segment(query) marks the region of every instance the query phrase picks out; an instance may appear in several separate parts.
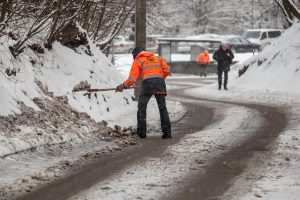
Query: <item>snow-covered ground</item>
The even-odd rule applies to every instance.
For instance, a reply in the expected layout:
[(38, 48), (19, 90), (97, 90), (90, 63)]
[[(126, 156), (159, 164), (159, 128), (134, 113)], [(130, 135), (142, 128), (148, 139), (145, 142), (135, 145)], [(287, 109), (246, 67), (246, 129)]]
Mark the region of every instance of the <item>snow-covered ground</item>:
[[(55, 113), (62, 115), (61, 111), (66, 103), (70, 115), (78, 113), (87, 113), (86, 117), (97, 122), (104, 120), (108, 122), (111, 126), (122, 121), (121, 117), (128, 119), (127, 115), (135, 116), (137, 105), (132, 99), (133, 91), (128, 90), (123, 93), (107, 92), (99, 93), (88, 96), (83, 92), (72, 93), (72, 88), (81, 81), (86, 81), (90, 84), (92, 88), (113, 88), (124, 81), (126, 77), (117, 71), (107, 58), (92, 44), (90, 44), (92, 56), (86, 54), (87, 48), (83, 46), (73, 50), (58, 43), (55, 43), (52, 50), (45, 49), (45, 54), (37, 54), (28, 48), (17, 60), (13, 59), (8, 49), (9, 39), (1, 36), (0, 62), (0, 68), (2, 73), (0, 75), (0, 102), (2, 106), (0, 108), (0, 116), (3, 116), (0, 132), (0, 139), (1, 143), (0, 156), (4, 156), (15, 152), (50, 143), (54, 144), (78, 139), (77, 133), (69, 131), (69, 136), (65, 138), (66, 131), (52, 123), (48, 124), (49, 127), (54, 126), (56, 127), (54, 134), (49, 134), (45, 128), (39, 127), (35, 124), (18, 123), (13, 117), (13, 115), (20, 115), (24, 117), (24, 113), (40, 115), (54, 102), (60, 101), (62, 105), (61, 108), (56, 108), (53, 104), (52, 117), (56, 117)], [(17, 71), (16, 76), (8, 77), (4, 70), (13, 68)], [(86, 125), (81, 132), (85, 137), (89, 137), (87, 133), (95, 131)], [(178, 110), (179, 103), (173, 103), (174, 108), (169, 111)], [(134, 126), (134, 122), (128, 123), (121, 123), (121, 125)], [(36, 116), (36, 122), (42, 116)], [(175, 112), (172, 116), (178, 115)]]
[[(82, 80), (88, 81), (92, 87), (98, 88), (105, 87), (114, 87), (118, 84), (123, 81), (123, 77), (117, 72), (107, 58), (95, 47), (91, 44), (93, 55), (90, 56), (85, 53), (85, 47), (80, 47), (75, 51), (58, 43), (54, 44), (53, 49), (49, 51), (45, 48), (45, 54), (37, 54), (28, 49), (18, 60), (14, 60), (7, 49), (8, 42), (5, 38), (1, 37), (1, 72), (1, 96), (0, 101), (2, 106), (0, 111), (1, 115), (20, 113), (18, 102), (24, 102), (26, 106), (39, 110), (35, 103), (31, 100), (35, 97), (43, 97), (41, 90), (35, 82), (40, 81), (43, 87), (48, 89), (49, 92), (53, 92), (53, 96), (67, 96), (70, 106), (78, 111), (88, 113), (93, 119), (100, 120), (115, 117), (114, 111), (124, 112), (131, 103), (127, 104), (126, 98), (131, 99), (131, 93), (127, 92), (121, 94), (109, 93), (104, 93), (98, 98), (87, 98), (80, 93), (72, 93), (72, 88)], [(16, 77), (8, 77), (4, 72), (6, 68), (15, 68), (18, 72)], [(108, 107), (110, 111), (105, 111)]]
[[(114, 87), (125, 80), (128, 75), (132, 61), (131, 55), (117, 55), (115, 68), (98, 49), (91, 45), (92, 56), (85, 54), (86, 46), (73, 50), (55, 43), (52, 50), (45, 50), (45, 54), (37, 54), (28, 49), (12, 65), (6, 39), (2, 37), (1, 46), (0, 103), (3, 105), (0, 110), (1, 119), (0, 128), (0, 167), (4, 169), (0, 173), (0, 189), (4, 188), (13, 191), (25, 192), (35, 186), (59, 176), (64, 168), (58, 166), (78, 161), (85, 153), (111, 151), (127, 143), (136, 141), (115, 140), (114, 136), (130, 137), (130, 133), (107, 127), (105, 120), (111, 125), (134, 126), (136, 122), (136, 102), (132, 102), (132, 90), (121, 93), (110, 92), (88, 96), (82, 92), (72, 93), (73, 87), (81, 81), (86, 81), (93, 87)], [(229, 91), (218, 91), (216, 84), (187, 90), (187, 95), (211, 99), (240, 102), (254, 102), (283, 108), (289, 115), (289, 126), (279, 137), (272, 149), (272, 160), (265, 161), (261, 158), (262, 165), (255, 171), (246, 169), (240, 178), (257, 177), (263, 174), (259, 180), (255, 181), (251, 190), (242, 195), (242, 199), (247, 200), (256, 198), (293, 200), (298, 198), (300, 189), (300, 155), (299, 151), (300, 145), (299, 133), (300, 115), (299, 89), (300, 81), (299, 63), (300, 57), (300, 38), (295, 36), (300, 35), (300, 25), (296, 24), (278, 40), (255, 57), (245, 54), (235, 56), (239, 63), (233, 67), (230, 76)], [(185, 137), (178, 143), (170, 147), (162, 156), (163, 164), (159, 158), (149, 158), (143, 163), (129, 167), (114, 177), (73, 198), (97, 199), (102, 196), (108, 199), (124, 198), (139, 198), (141, 193), (147, 194), (146, 199), (164, 197), (166, 191), (172, 191), (172, 183), (181, 181), (188, 176), (193, 176), (192, 172), (201, 162), (201, 167), (210, 162), (214, 156), (220, 153), (218, 147), (234, 146), (236, 141), (223, 137), (225, 133), (234, 134), (234, 130), (239, 128), (241, 123), (251, 117), (254, 128), (258, 126), (261, 121), (258, 113), (239, 106), (235, 108), (226, 108), (220, 111), (224, 118), (202, 131)], [(149, 126), (157, 132), (159, 128), (157, 104), (152, 99), (148, 108), (148, 116)], [(168, 102), (171, 120), (177, 122), (184, 114), (186, 109), (178, 102)], [(230, 199), (234, 199), (233, 193), (243, 185), (240, 180), (224, 195)], [(249, 69), (241, 78), (237, 78), (238, 68), (249, 65)], [(17, 70), (16, 77), (7, 77), (5, 72), (7, 68)], [(201, 153), (205, 162), (196, 160), (193, 156), (194, 152)], [(246, 133), (235, 136), (237, 140), (248, 137)], [(157, 178), (165, 177), (161, 185), (156, 185)], [(195, 78), (185, 75), (180, 78)], [(211, 154), (207, 154), (207, 148), (211, 149)], [(128, 185), (132, 186), (133, 190), (128, 190)], [(60, 153), (56, 148), (63, 148)], [(23, 185), (22, 189), (17, 187)]]
[[(87, 81), (93, 88), (114, 87), (123, 81), (122, 75), (117, 71), (103, 54), (95, 47), (91, 45), (92, 56), (85, 54), (86, 47), (79, 47), (76, 51), (66, 47), (58, 43), (55, 43), (52, 50), (45, 49), (45, 54), (37, 54), (28, 49), (17, 60), (13, 59), (8, 49), (9, 40), (1, 37), (1, 66), (0, 90), (1, 94), (0, 99), (1, 104), (0, 113), (2, 119), (0, 125), (0, 140), (1, 144), (0, 151), (0, 157), (47, 144), (58, 144), (63, 142), (74, 141), (78, 142), (82, 139), (93, 138), (99, 127), (106, 124), (96, 123), (105, 120), (113, 120), (120, 114), (125, 113), (136, 106), (131, 99), (132, 94), (130, 92), (120, 93), (109, 92), (96, 95), (86, 96), (84, 92), (72, 93), (73, 87), (81, 81)], [(8, 77), (4, 71), (8, 68), (17, 70), (16, 76)], [(97, 134), (101, 134), (100, 130)]]
[[(288, 127), (279, 137), (272, 149), (272, 160), (265, 160), (261, 158), (261, 167), (255, 171), (251, 170), (246, 171), (241, 177), (244, 179), (255, 177), (258, 179), (253, 185), (251, 190), (242, 195), (244, 200), (250, 200), (258, 198), (271, 200), (278, 199), (294, 200), (299, 199), (300, 193), (300, 136), (299, 138), (300, 122), (300, 92), (299, 88), (300, 82), (300, 36), (300, 24), (298, 23), (285, 32), (283, 36), (269, 46), (260, 54), (244, 62), (242, 66), (249, 65), (249, 69), (241, 78), (237, 78), (237, 71), (233, 71), (230, 76), (229, 91), (217, 91), (217, 84), (213, 84), (208, 87), (191, 89), (186, 92), (188, 95), (211, 99), (240, 102), (254, 102), (283, 108), (289, 115), (290, 122)], [(227, 193), (228, 199), (241, 199), (240, 197), (236, 198), (232, 195), (233, 191), (241, 189), (244, 181), (240, 181)]]
[[(208, 165), (219, 152), (224, 150), (223, 146), (235, 146), (235, 141), (239, 141), (248, 137), (247, 132), (234, 136), (235, 140), (228, 138), (224, 138), (224, 135), (228, 134), (237, 130), (244, 121), (251, 121), (247, 119), (254, 118), (253, 127), (259, 127), (261, 122), (259, 113), (250, 110), (243, 107), (237, 107), (235, 108), (229, 108), (218, 110), (219, 114), (223, 116), (224, 120), (218, 121), (200, 132), (185, 136), (179, 143), (172, 146), (158, 158), (149, 158), (140, 164), (128, 167), (106, 181), (102, 182), (79, 194), (70, 199), (137, 199), (141, 198), (141, 193), (143, 199), (157, 199), (166, 197), (176, 189), (174, 182), (179, 183), (193, 174), (193, 169), (199, 168), (199, 164), (197, 160), (201, 152), (201, 167)], [(124, 75), (128, 75), (133, 58), (129, 55), (116, 55), (116, 66)], [(171, 79), (193, 79), (200, 78), (192, 75), (176, 75), (168, 78)], [(254, 55), (250, 55), (245, 54), (236, 57), (242, 61)], [(191, 84), (194, 86), (201, 86), (198, 84)], [(174, 86), (168, 85), (169, 89)], [(222, 131), (218, 128), (222, 126)]]
[[(0, 90), (0, 120), (0, 168), (6, 169), (0, 171), (0, 193), (4, 191), (12, 193), (25, 191), (63, 175), (65, 163), (72, 163), (82, 159), (83, 154), (94, 152), (102, 153), (108, 151), (110, 152), (136, 143), (136, 138), (131, 135), (131, 129), (122, 129), (136, 126), (136, 120), (137, 102), (132, 100), (133, 91), (127, 90), (122, 93), (106, 92), (87, 95), (83, 92), (72, 93), (73, 88), (82, 81), (86, 81), (93, 88), (113, 88), (124, 81), (126, 77), (115, 68), (100, 50), (90, 43), (90, 49), (85, 46), (81, 46), (75, 49), (71, 49), (56, 42), (51, 50), (44, 49), (44, 54), (38, 54), (28, 48), (17, 59), (13, 58), (8, 49), (11, 40), (4, 36), (0, 38)], [(148, 108), (149, 125), (151, 130), (159, 131), (159, 115), (156, 103), (151, 101)], [(168, 102), (171, 121), (178, 121), (184, 114), (186, 109), (178, 102)], [(5, 70), (16, 70), (16, 76), (8, 76)], [(87, 53), (89, 49), (92, 54)], [(120, 128), (114, 125), (122, 126)]]
[[(170, 194), (175, 194), (177, 189), (180, 188), (180, 183), (185, 181), (189, 177), (193, 177), (193, 171), (210, 164), (215, 156), (224, 151), (226, 146), (234, 146), (241, 140), (246, 138), (250, 135), (245, 130), (243, 135), (236, 131), (244, 121), (251, 121), (254, 128), (260, 126), (260, 117), (259, 113), (250, 110), (241, 106), (242, 107), (227, 108), (217, 109), (217, 113), (218, 118), (225, 118), (222, 120), (216, 120), (216, 123), (208, 127), (204, 130), (190, 135), (186, 135), (180, 142), (170, 147), (158, 157), (157, 156), (151, 157), (137, 165), (130, 166), (112, 177), (108, 180), (100, 183), (81, 193), (69, 199), (87, 199), (92, 200), (105, 199), (109, 200), (118, 199), (124, 199), (128, 200), (133, 199), (166, 199)], [(235, 133), (234, 137), (224, 137), (231, 134), (228, 133)], [(221, 131), (219, 127), (223, 127)], [(253, 121), (252, 118), (257, 119)]]
[[(126, 146), (135, 144), (138, 142), (127, 136), (117, 139), (113, 139), (109, 136), (103, 136), (93, 133), (96, 135), (92, 136), (80, 135), (74, 134), (74, 136), (70, 135), (64, 140), (68, 143), (60, 142), (62, 145), (51, 146), (52, 141), (39, 141), (35, 143), (25, 142), (27, 138), (22, 135), (15, 137), (10, 140), (6, 138), (2, 137), (2, 141), (6, 141), (16, 148), (12, 149), (9, 152), (4, 148), (9, 147), (2, 143), (1, 147), (2, 153), (9, 153), (9, 157), (4, 154), (0, 161), (0, 168), (2, 168), (0, 175), (0, 191), (3, 190), (8, 193), (13, 193), (18, 194), (18, 192), (23, 193), (34, 188), (60, 177), (63, 177), (70, 174), (65, 172), (67, 162), (67, 167), (73, 165), (73, 163), (80, 163), (87, 158), (85, 155), (91, 157), (96, 154), (97, 155), (122, 149)], [(148, 128), (151, 135), (158, 135), (160, 131), (160, 125), (158, 109), (156, 103), (153, 99), (149, 102), (148, 111)], [(168, 101), (168, 108), (171, 121), (174, 122), (182, 118), (185, 113), (185, 109), (180, 102)], [(125, 127), (132, 126), (136, 126), (136, 106), (126, 114), (121, 115), (112, 122)], [(24, 148), (23, 150), (29, 149), (29, 151), (25, 151), (21, 153), (15, 154), (16, 151), (21, 151), (17, 148)], [(26, 134), (31, 135), (31, 130), (28, 126)], [(48, 145), (47, 148), (38, 148), (43, 144)]]

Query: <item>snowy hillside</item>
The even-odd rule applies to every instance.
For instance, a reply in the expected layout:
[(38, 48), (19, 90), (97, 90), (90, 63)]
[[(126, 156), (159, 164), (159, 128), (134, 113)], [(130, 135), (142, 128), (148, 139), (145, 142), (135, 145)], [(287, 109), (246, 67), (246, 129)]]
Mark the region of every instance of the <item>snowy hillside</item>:
[(0, 109), (0, 138), (1, 144), (0, 153), (0, 157), (40, 146), (52, 144), (58, 144), (71, 141), (78, 142), (114, 132), (118, 132), (106, 127), (107, 123), (99, 121), (111, 121), (116, 120), (118, 115), (123, 114), (136, 107), (129, 92), (120, 93), (110, 92), (89, 95), (85, 95), (85, 92), (72, 93), (73, 87), (82, 81), (86, 81), (90, 84), (92, 88), (99, 88), (114, 87), (123, 81), (124, 77), (117, 71), (103, 54), (95, 47), (92, 44), (88, 46), (81, 46), (74, 50), (64, 46), (59, 43), (54, 43), (52, 50), (44, 49), (44, 53), (38, 53), (34, 52), (28, 48), (16, 59), (12, 58), (7, 46), (11, 41), (5, 37), (1, 37), (1, 45), (0, 62), (1, 60), (0, 89), (1, 94), (0, 99), (1, 106)]
[[(23, 192), (29, 191), (27, 187), (40, 186), (41, 182), (36, 180), (53, 180), (59, 175), (51, 173), (54, 168), (57, 172), (65, 168), (65, 163), (75, 162), (79, 165), (87, 162), (87, 157), (92, 158), (96, 151), (98, 155), (121, 150), (138, 142), (138, 138), (133, 134), (136, 121), (137, 102), (132, 100), (133, 90), (125, 90), (122, 94), (111, 91), (100, 93), (72, 92), (81, 82), (85, 82), (93, 88), (113, 88), (124, 81), (126, 77), (119, 72), (111, 63), (105, 55), (89, 41), (86, 45), (81, 45), (76, 48), (69, 48), (56, 41), (49, 50), (40, 46), (39, 53), (28, 48), (15, 59), (9, 50), (9, 44), (14, 41), (3, 35), (0, 39), (0, 105), (0, 168), (5, 170), (0, 171), (0, 200), (3, 194), (18, 195)], [(148, 130), (154, 135), (160, 135), (159, 122), (159, 112), (156, 103), (152, 99), (148, 107)], [(182, 118), (185, 110), (180, 102), (167, 102), (171, 121), (175, 122)]]
[(295, 94), (300, 95), (299, 84), (300, 86), (300, 36), (300, 24), (298, 23), (286, 31), (282, 37), (281, 37), (272, 44), (265, 49), (262, 53), (254, 57), (247, 61), (242, 65), (249, 66), (248, 71), (240, 78), (235, 81), (232, 85), (233, 87), (250, 89), (253, 90), (258, 90), (266, 92), (279, 92), (284, 93)]
[[(11, 64), (11, 57), (5, 39), (1, 38), (1, 52), (0, 56), (2, 73), (0, 78), (1, 86), (0, 90), (1, 94), (0, 100), (1, 104), (1, 115), (6, 115), (16, 113), (20, 113), (18, 102), (23, 102), (28, 106), (33, 108), (39, 110), (36, 104), (32, 101), (34, 97), (42, 97), (45, 95), (39, 86), (46, 88), (49, 92), (53, 92), (53, 96), (62, 96), (66, 95), (71, 106), (76, 110), (80, 112), (87, 112), (93, 118), (99, 121), (111, 117), (114, 112), (121, 112), (131, 103), (131, 95), (127, 92), (121, 94), (112, 92), (104, 93), (98, 97), (92, 96), (90, 99), (81, 93), (72, 94), (73, 87), (81, 81), (88, 81), (93, 88), (98, 88), (113, 87), (122, 82), (124, 78), (119, 72), (114, 69), (112, 65), (108, 60), (99, 50), (92, 46), (92, 57), (85, 53), (86, 47), (80, 47), (75, 51), (58, 43), (54, 44), (53, 49), (49, 51), (46, 48), (44, 54), (36, 54), (30, 50), (27, 50), (26, 54), (22, 54), (18, 60)], [(4, 72), (7, 66), (17, 70), (16, 76), (8, 77)], [(40, 82), (42, 83), (39, 85), (35, 83)]]

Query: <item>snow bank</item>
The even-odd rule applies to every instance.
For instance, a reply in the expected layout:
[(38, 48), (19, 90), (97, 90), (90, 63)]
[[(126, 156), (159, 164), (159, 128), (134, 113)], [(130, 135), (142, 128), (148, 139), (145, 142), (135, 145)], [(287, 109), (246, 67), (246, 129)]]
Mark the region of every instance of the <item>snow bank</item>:
[[(83, 152), (99, 153), (112, 152), (136, 144), (137, 138), (131, 134), (133, 130), (130, 126), (136, 126), (136, 118), (137, 102), (132, 101), (133, 91), (125, 91), (124, 93), (106, 92), (87, 95), (83, 92), (72, 93), (73, 88), (82, 81), (87, 82), (94, 88), (111, 88), (123, 82), (125, 78), (93, 44), (78, 47), (74, 50), (66, 47), (58, 43), (54, 43), (51, 50), (45, 49), (44, 53), (38, 54), (27, 48), (17, 59), (13, 59), (8, 49), (10, 40), (4, 37), (0, 37), (0, 84), (0, 104), (0, 166), (5, 168), (0, 174), (0, 192), (5, 191), (10, 195), (16, 195), (16, 190), (21, 193), (43, 183), (29, 177), (37, 177), (42, 180), (55, 180), (58, 175), (51, 170), (59, 168), (59, 163), (65, 161), (81, 162)], [(148, 107), (148, 121), (151, 129), (159, 127), (159, 115), (156, 103), (153, 99)], [(186, 109), (178, 102), (169, 102), (168, 106), (171, 120), (176, 121), (183, 117)], [(8, 76), (5, 70), (16, 71), (16, 76)], [(108, 127), (116, 124), (120, 125), (113, 128)], [(127, 61), (131, 63), (132, 59)]]
[[(133, 91), (126, 90), (122, 93), (108, 92), (88, 94), (84, 92), (72, 93), (73, 88), (82, 81), (86, 81), (93, 88), (111, 88), (123, 82), (125, 78), (110, 62), (101, 51), (90, 42), (89, 45), (81, 46), (74, 50), (64, 46), (57, 42), (53, 44), (53, 48), (50, 50), (45, 49), (44, 54), (38, 54), (29, 49), (22, 53), (18, 59), (13, 59), (8, 49), (10, 40), (1, 36), (0, 63), (0, 90), (1, 94), (0, 99), (0, 157), (4, 157), (19, 152), (25, 151), (39, 146), (59, 144), (69, 142), (78, 142), (104, 136), (114, 136), (118, 134), (122, 135), (123, 130), (113, 129), (105, 125), (113, 126), (116, 124), (126, 127), (132, 127), (136, 126), (136, 117), (137, 103), (132, 100)], [(175, 102), (169, 104), (170, 116), (173, 121), (177, 121), (184, 115), (185, 111), (181, 104)], [(152, 104), (149, 107), (149, 119), (150, 123), (157, 127), (159, 117), (158, 109), (153, 109)], [(16, 76), (8, 76), (5, 70), (16, 71)]]
[[(7, 115), (16, 113), (20, 113), (18, 102), (23, 102), (28, 106), (38, 110), (37, 106), (31, 101), (35, 97), (40, 97), (44, 96), (35, 81), (40, 81), (45, 88), (54, 93), (54, 96), (67, 96), (70, 104), (75, 110), (88, 113), (93, 119), (100, 120), (112, 118), (118, 113), (125, 111), (131, 102), (131, 94), (127, 92), (121, 94), (112, 92), (100, 93), (96, 96), (88, 98), (81, 93), (72, 94), (73, 87), (81, 81), (88, 81), (93, 88), (113, 87), (122, 82), (124, 78), (113, 66), (105, 56), (101, 52), (98, 48), (90, 44), (91, 48), (92, 56), (86, 54), (86, 47), (80, 47), (75, 51), (58, 43), (53, 44), (53, 49), (49, 51), (45, 49), (45, 54), (36, 54), (29, 49), (17, 60), (13, 60), (8, 49), (8, 40), (2, 37), (1, 39), (0, 62), (1, 60), (0, 89), (1, 95), (0, 100), (1, 106), (0, 111), (0, 115)], [(17, 76), (9, 79), (4, 72), (6, 68), (13, 68), (17, 69)]]
[[(27, 48), (16, 60), (12, 57), (8, 47), (11, 41), (10, 39), (4, 36), (0, 38), (0, 72), (0, 105), (0, 157), (4, 157), (12, 154), (41, 146), (59, 144), (66, 142), (78, 142), (99, 137), (118, 131), (108, 127), (106, 123), (99, 121), (106, 120), (111, 120), (114, 126), (114, 119), (121, 114), (136, 107), (136, 103), (132, 101), (132, 91), (126, 91), (122, 93), (109, 92), (86, 95), (82, 92), (72, 93), (72, 88), (81, 81), (86, 81), (90, 84), (92, 88), (99, 88), (114, 87), (123, 81), (124, 77), (118, 72), (101, 51), (90, 42), (89, 45), (79, 47), (74, 50), (64, 46), (59, 43), (54, 43), (51, 50), (45, 49), (43, 54), (38, 54)], [(16, 75), (9, 76), (5, 71), (16, 72)]]
[(300, 36), (300, 24), (298, 23), (286, 31), (279, 39), (275, 41), (258, 55), (246, 61), (243, 65), (249, 67), (248, 71), (240, 78), (232, 82), (231, 86), (235, 88), (243, 88), (251, 90), (256, 90), (272, 92), (277, 92), (300, 95), (299, 84), (300, 86)]

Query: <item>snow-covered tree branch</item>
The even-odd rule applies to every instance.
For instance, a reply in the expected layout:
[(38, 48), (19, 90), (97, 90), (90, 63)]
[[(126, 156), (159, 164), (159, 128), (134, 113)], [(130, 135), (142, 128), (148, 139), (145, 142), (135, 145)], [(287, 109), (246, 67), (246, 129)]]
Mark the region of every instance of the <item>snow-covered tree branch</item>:
[(109, 46), (114, 37), (119, 33), (127, 19), (131, 16), (133, 10), (135, 5), (135, 0), (124, 0), (116, 1), (108, 0), (104, 0), (100, 2), (97, 1), (93, 2), (89, 2), (86, 6), (87, 9), (81, 15), (79, 20), (84, 29), (86, 29), (90, 36), (97, 45), (101, 47), (101, 49), (106, 50)]
[[(281, 9), (285, 16), (287, 21), (288, 21), (289, 25), (291, 25), (296, 21), (300, 21), (300, 10), (297, 6), (295, 2), (296, 1), (290, 0), (275, 0), (275, 1)], [(300, 0), (299, 3), (297, 4), (300, 4)]]
[(63, 0), (2, 0), (0, 3), (0, 36), (4, 34), (8, 35), (15, 40), (10, 46), (10, 50), (15, 59), (25, 48), (33, 43), (39, 43), (47, 47), (51, 48), (53, 42), (59, 40), (62, 30), (69, 24), (75, 24), (77, 23), (87, 31), (87, 33), (96, 44), (103, 49), (107, 49), (114, 38), (120, 31), (126, 21), (132, 13), (134, 6), (134, 0), (122, 0), (118, 1), (114, 0), (71, 0), (67, 1)]

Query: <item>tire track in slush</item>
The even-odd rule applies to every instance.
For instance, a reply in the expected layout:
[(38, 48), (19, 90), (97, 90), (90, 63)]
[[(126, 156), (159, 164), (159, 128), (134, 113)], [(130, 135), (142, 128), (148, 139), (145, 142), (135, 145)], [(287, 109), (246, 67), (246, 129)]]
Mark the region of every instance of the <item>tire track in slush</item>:
[(271, 145), (284, 129), (287, 125), (287, 118), (285, 113), (276, 108), (261, 106), (250, 106), (260, 111), (264, 116), (264, 123), (261, 129), (257, 131), (249, 138), (238, 145), (231, 149), (225, 154), (223, 154), (215, 158), (213, 162), (207, 167), (204, 174), (199, 174), (188, 180), (184, 187), (174, 194), (171, 199), (192, 199), (190, 200), (197, 199), (206, 200), (217, 199), (221, 196), (233, 185), (232, 181), (246, 169), (249, 161), (253, 158), (255, 154), (266, 151), (268, 151), (268, 145)]
[[(187, 112), (183, 119), (177, 122), (172, 125), (173, 131), (173, 136), (172, 140), (160, 140), (160, 133), (156, 136), (147, 138), (146, 140), (142, 140), (140, 144), (113, 154), (105, 155), (101, 156), (96, 160), (73, 175), (62, 180), (52, 182), (37, 190), (18, 198), (21, 200), (63, 200), (77, 194), (82, 191), (87, 189), (100, 182), (106, 180), (123, 170), (127, 167), (146, 160), (148, 157), (161, 155), (168, 147), (173, 145), (180, 141), (186, 134), (190, 134), (203, 129), (209, 125), (214, 119), (214, 112), (213, 108), (191, 104), (186, 104)], [(198, 123), (194, 123), (190, 120), (191, 118), (198, 119)], [(204, 119), (201, 114), (206, 114)]]
[[(246, 135), (237, 135), (238, 139), (234, 140), (231, 138), (223, 138), (223, 133), (229, 133), (240, 127), (240, 125), (245, 120), (251, 120), (255, 114), (248, 109), (238, 106), (240, 107), (227, 107), (225, 112), (227, 117), (202, 131), (183, 137), (180, 142), (171, 146), (164, 152), (162, 156), (154, 156), (150, 157), (145, 161), (129, 167), (109, 179), (94, 186), (88, 190), (69, 199), (77, 200), (82, 199), (96, 200), (97, 199), (127, 199), (165, 199), (177, 189), (176, 185), (184, 183), (185, 178), (195, 173), (195, 170), (203, 170), (203, 166), (198, 164), (204, 161), (200, 159), (205, 159), (204, 163), (209, 161), (209, 160), (222, 152), (225, 145), (231, 145), (238, 143), (239, 139), (246, 137)], [(237, 121), (234, 125), (228, 126), (231, 120)], [(212, 138), (216, 139), (215, 143), (210, 142)], [(256, 124), (257, 120), (250, 122)], [(220, 131), (219, 127), (223, 127), (222, 131)], [(190, 119), (190, 121), (197, 122)]]
[[(182, 91), (174, 90), (172, 97), (184, 99), (188, 111), (186, 116), (179, 122), (173, 125), (175, 129), (174, 140), (163, 141), (156, 137), (152, 137), (144, 141), (139, 145), (113, 155), (103, 156), (94, 163), (88, 166), (79, 173), (62, 181), (53, 183), (21, 199), (76, 199), (76, 197), (85, 197), (87, 193), (91, 194), (95, 191), (86, 190), (95, 186), (101, 193), (86, 199), (99, 199), (102, 194), (105, 200), (115, 196), (121, 199), (131, 199), (135, 197), (139, 199), (160, 199), (216, 199), (224, 193), (231, 185), (231, 181), (245, 169), (250, 158), (258, 152), (267, 150), (267, 146), (274, 141), (287, 124), (286, 114), (278, 108), (257, 105), (223, 102), (182, 96)], [(245, 121), (233, 130), (226, 133), (243, 138), (243, 141), (233, 137), (227, 146), (221, 136), (217, 141), (222, 145), (212, 142), (210, 136), (211, 135), (225, 130), (219, 130), (219, 126), (211, 126), (205, 128), (213, 122), (219, 124), (225, 121), (230, 127), (230, 123), (220, 113), (214, 117), (214, 112), (227, 110), (231, 111), (225, 114), (230, 118), (230, 112), (234, 112), (237, 117), (241, 110), (246, 110), (249, 115), (245, 118), (232, 118), (233, 121)], [(155, 172), (151, 174), (155, 183), (145, 184), (140, 191), (133, 183), (118, 191), (117, 187), (127, 182), (121, 179), (123, 174), (127, 180), (134, 180), (135, 175), (138, 179), (136, 183), (143, 184), (147, 178), (141, 173), (143, 164), (154, 167), (147, 170)], [(210, 151), (209, 146), (198, 147), (201, 142), (211, 141), (216, 148)], [(156, 173), (154, 169), (158, 168), (167, 162), (171, 168), (164, 168)], [(173, 183), (159, 181), (175, 175), (179, 174), (176, 178), (172, 177)], [(184, 153), (188, 153), (182, 156), (186, 159), (181, 163), (176, 156)], [(117, 188), (108, 186), (115, 179), (120, 185), (111, 185)], [(200, 156), (211, 155), (205, 161)], [(169, 150), (174, 149), (177, 144), (178, 148), (173, 153)], [(192, 144), (196, 149), (190, 148)], [(124, 195), (127, 191), (128, 196)], [(204, 131), (198, 132), (204, 128)], [(180, 173), (185, 170), (185, 173)]]
[[(177, 188), (177, 191), (170, 195), (168, 199), (177, 200), (185, 199), (188, 200), (207, 200), (222, 199), (222, 195), (233, 185), (234, 178), (238, 177), (247, 167), (248, 163), (255, 158), (255, 155), (266, 152), (269, 148), (268, 146), (272, 144), (284, 130), (288, 124), (288, 116), (284, 109), (269, 106), (236, 102), (221, 101), (202, 98), (188, 97), (190, 99), (202, 101), (207, 101), (212, 103), (216, 102), (223, 103), (227, 103), (238, 106), (245, 106), (251, 109), (257, 110), (264, 118), (262, 126), (247, 139), (241, 142), (239, 145), (235, 146), (225, 153), (220, 155), (213, 160), (210, 165), (207, 166), (204, 173), (202, 172), (192, 177), (189, 177), (181, 187)], [(187, 98), (187, 97), (175, 91), (176, 96)], [(189, 89), (194, 87), (190, 87)]]

